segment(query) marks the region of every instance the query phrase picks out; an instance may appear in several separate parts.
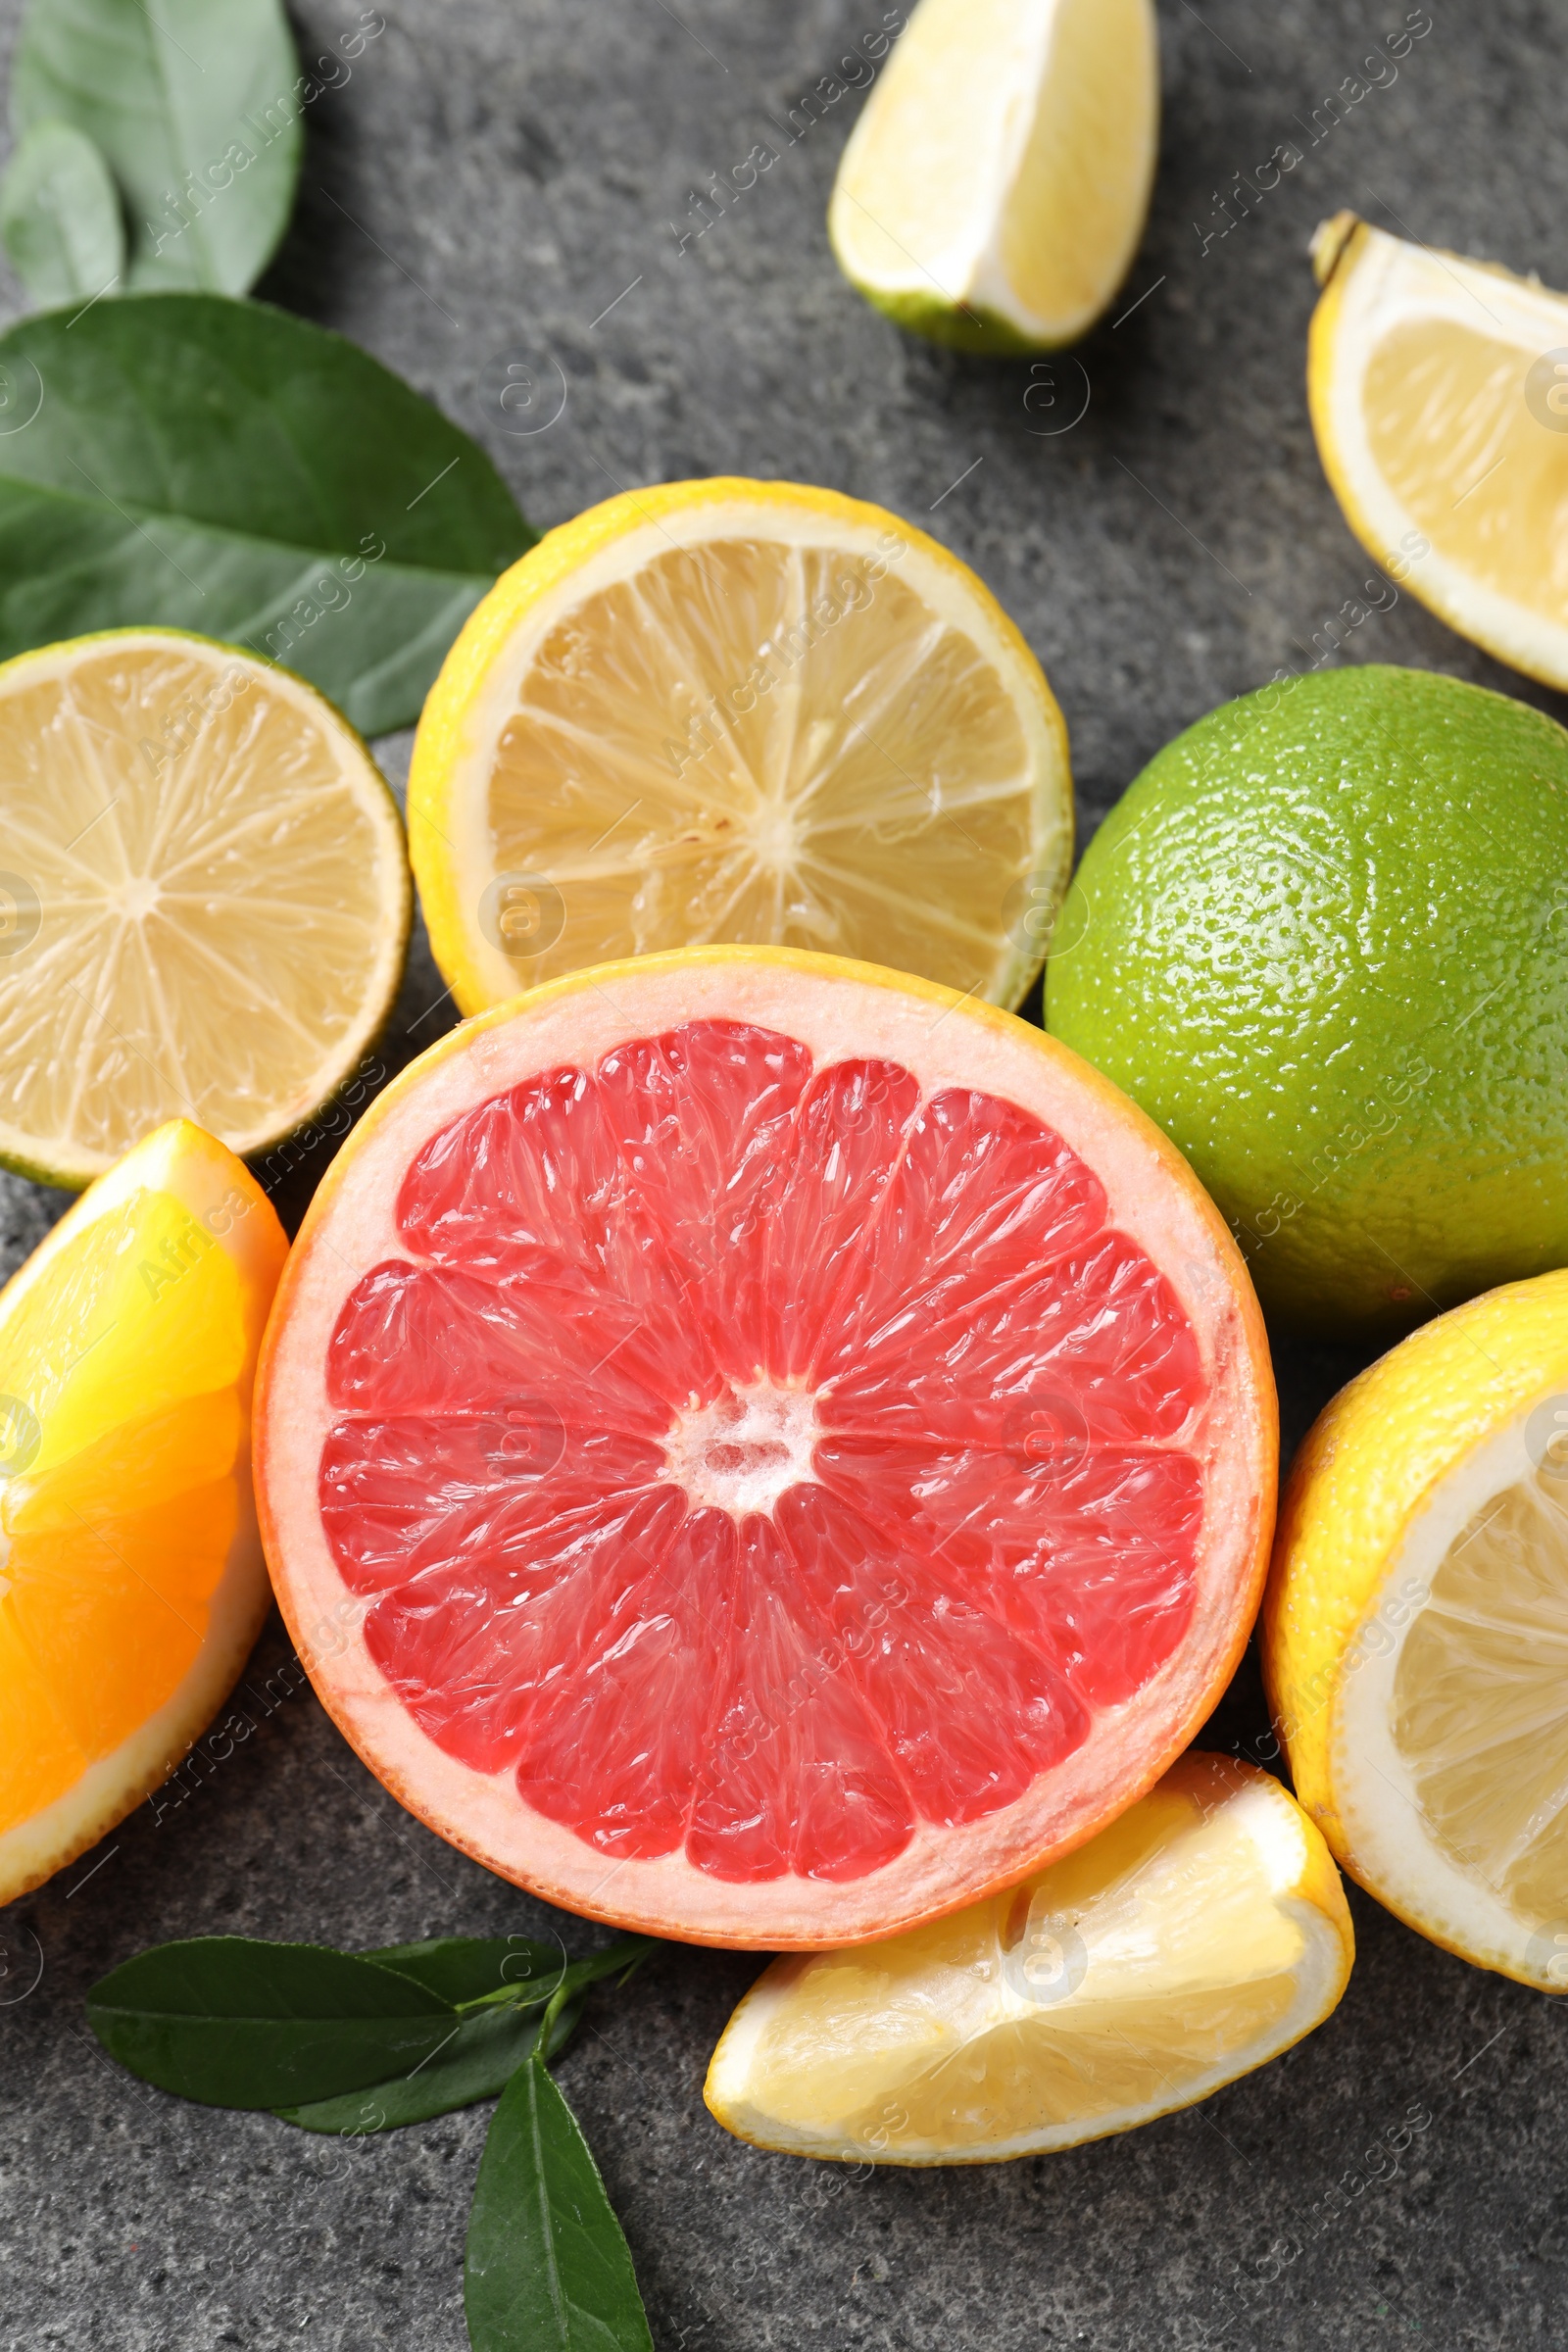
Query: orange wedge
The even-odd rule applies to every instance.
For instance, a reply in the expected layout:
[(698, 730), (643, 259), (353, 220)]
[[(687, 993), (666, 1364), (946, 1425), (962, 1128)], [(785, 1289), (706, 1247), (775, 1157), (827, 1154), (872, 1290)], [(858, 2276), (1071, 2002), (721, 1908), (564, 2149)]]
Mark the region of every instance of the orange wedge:
[(212, 1717), (242, 1666), (270, 1600), (250, 1490), (250, 1396), (261, 1333), (288, 1246), (271, 1204), (240, 1161), (199, 1127), (177, 1120), (159, 1128), (87, 1191), (0, 1296), (0, 1904), (13, 1899), (92, 1844), (159, 1783)]

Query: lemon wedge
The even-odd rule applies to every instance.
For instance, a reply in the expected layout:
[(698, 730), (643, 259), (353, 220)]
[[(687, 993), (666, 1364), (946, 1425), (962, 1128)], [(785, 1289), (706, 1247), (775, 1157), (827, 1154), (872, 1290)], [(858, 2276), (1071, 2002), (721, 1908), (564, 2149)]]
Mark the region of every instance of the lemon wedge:
[(46, 1183), (79, 1189), (164, 1121), (185, 1115), (243, 1154), (260, 1152), (308, 1120), (353, 1071), (383, 1024), (401, 974), (412, 902), (399, 812), (360, 738), (311, 687), (243, 651), (176, 631), (140, 629), (106, 632), (24, 654), (0, 668), (0, 769), (6, 780), (0, 881), (0, 1162)]
[(827, 221), (834, 252), (851, 283), (902, 326), (959, 347), (996, 352), (1048, 350), (1078, 340), (1103, 312), (1124, 280), (1143, 232), (1157, 156), (1159, 104), (1157, 25), (1151, 0), (921, 0), (845, 147)]
[(1568, 298), (1499, 268), (1422, 247), (1343, 214), (1321, 226), (1313, 243), (1314, 266), (1323, 288), (1309, 333), (1308, 393), (1319, 453), (1348, 522), (1374, 560), (1453, 629), (1522, 672), (1558, 688), (1568, 687), (1568, 583), (1561, 555), (1568, 524)]
[(409, 786), (411, 852), (433, 951), (461, 1009), (469, 1015), (572, 969), (659, 950), (708, 944), (779, 945), (880, 962), (1010, 1006), (1038, 974), (1066, 881), (1072, 850), (1071, 778), (1062, 717), (1032, 653), (977, 577), (944, 549), (887, 512), (815, 487), (718, 478), (623, 493), (548, 535), (499, 581), (459, 635), (421, 716)]
[(714, 2051), (704, 2096), (718, 2122), (740, 2137), (776, 2150), (851, 2162), (930, 2165), (993, 2161), (1075, 2146), (1191, 2104), (1290, 2047), (1331, 2014), (1347, 1984), (1354, 1944), (1344, 1891), (1321, 1837), (1277, 1781), (1230, 1758), (1190, 1752), (1151, 1792), (1078, 1851), (1000, 1896), (887, 1941), (774, 1962), (741, 2003)]
[(91, 1845), (164, 1777), (209, 1721), (239, 1673), (270, 1599), (251, 1494), (249, 1449), (251, 1389), (262, 1331), (288, 1246), (272, 1207), (241, 1162), (187, 1121), (162, 1126), (76, 1202), (0, 1295), (0, 1905)]
[(1321, 1416), (1298, 1457), (1284, 1502), (1265, 1613), (1264, 1664), (1298, 1793), (1347, 1870), (1407, 1924), (1461, 1956), (1544, 1990), (1568, 1991), (1568, 1272), (1554, 1272), (1494, 1291), (1426, 1325), (1345, 1389)]

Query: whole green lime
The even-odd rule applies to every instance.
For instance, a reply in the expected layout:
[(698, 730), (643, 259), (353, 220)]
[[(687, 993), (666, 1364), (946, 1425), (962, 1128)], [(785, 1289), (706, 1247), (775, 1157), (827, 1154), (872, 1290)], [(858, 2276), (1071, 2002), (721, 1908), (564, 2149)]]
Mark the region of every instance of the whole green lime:
[(1177, 1144), (1231, 1222), (1266, 1307), (1303, 1328), (1348, 1334), (1393, 1333), (1496, 1283), (1568, 1263), (1568, 732), (1518, 702), (1435, 673), (1370, 665), (1297, 677), (1221, 707), (1155, 757), (1094, 837), (1063, 907), (1047, 975), (1048, 1028), (1125, 1089)]

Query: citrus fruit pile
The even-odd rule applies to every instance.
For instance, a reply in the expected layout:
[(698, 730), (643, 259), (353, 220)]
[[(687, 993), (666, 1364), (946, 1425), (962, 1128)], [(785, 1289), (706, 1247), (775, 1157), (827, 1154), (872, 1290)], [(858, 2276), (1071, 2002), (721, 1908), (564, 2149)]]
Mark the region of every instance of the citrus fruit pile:
[[(720, 2123), (761, 2145), (844, 2161), (978, 2162), (1075, 2145), (1200, 2099), (1311, 2032), (1342, 1997), (1352, 1937), (1334, 1857), (1423, 1934), (1533, 1985), (1568, 1986), (1568, 1719), (1555, 1694), (1568, 1639), (1568, 1215), (1564, 1207), (1568, 736), (1543, 715), (1451, 678), (1369, 667), (1285, 681), (1209, 715), (1162, 752), (1100, 831), (1070, 891), (1072, 782), (1062, 714), (1024, 639), (963, 564), (884, 510), (811, 487), (726, 477), (623, 493), (555, 531), (495, 583), (455, 643), (421, 718), (410, 786), (412, 856), (434, 953), (466, 1021), (392, 1085), (330, 1166), (293, 1250), (237, 1152), (265, 1152), (340, 1089), (389, 1011), (412, 906), (397, 811), (363, 744), (318, 694), (245, 652), (146, 628), (50, 646), (0, 668), (10, 870), (0, 877), (0, 1161), (86, 1193), (0, 1300), (0, 1902), (81, 1851), (174, 1762), (230, 1687), (267, 1600), (262, 1558), (325, 1706), (382, 1782), (428, 1825), (502, 1875), (584, 1915), (695, 1941), (778, 1951), (715, 2051), (707, 2097)], [(901, 324), (981, 351), (1046, 350), (1084, 333), (1122, 283), (1143, 227), (1156, 153), (1158, 52), (1149, 0), (924, 0), (845, 150), (830, 226), (846, 273)], [(1568, 303), (1340, 218), (1319, 233), (1309, 397), (1326, 466), (1355, 530), (1452, 624), (1541, 678), (1568, 683), (1553, 544)], [(1257, 1770), (1189, 1750), (1248, 1641), (1270, 1554), (1278, 1441), (1267, 1345), (1248, 1264), (1268, 1306), (1312, 1328), (1390, 1334), (1463, 1299), (1349, 1386), (1301, 1449), (1275, 1548), (1263, 1648), (1300, 1803)], [(1045, 1035), (1010, 1018), (1052, 946)]]
[(884, 1934), (1006, 1884), (1090, 1835), (1150, 1786), (1208, 1712), (1246, 1641), (1267, 1550), (1276, 1437), (1271, 1378), (1255, 1303), (1224, 1228), (1179, 1157), (1115, 1091), (1032, 1029), (926, 983), (791, 952), (725, 949), (646, 958), (559, 982), (454, 1034), (392, 1086), (342, 1152), (312, 1206), (286, 1272), (258, 1389), (258, 1500), (279, 1598), (296, 1633), (350, 1606), (352, 1637), (315, 1678), (340, 1727), (412, 1809), (493, 1868), (581, 1912), (698, 1940), (782, 1946)]

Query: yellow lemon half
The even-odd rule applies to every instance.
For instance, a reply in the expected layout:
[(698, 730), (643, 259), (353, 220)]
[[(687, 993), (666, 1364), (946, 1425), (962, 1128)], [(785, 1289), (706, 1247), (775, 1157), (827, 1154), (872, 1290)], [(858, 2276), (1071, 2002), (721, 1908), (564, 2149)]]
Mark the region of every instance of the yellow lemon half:
[(774, 1962), (740, 2005), (715, 2049), (704, 2096), (720, 2125), (756, 2145), (823, 2158), (923, 2166), (993, 2161), (1069, 2147), (1128, 2129), (1198, 2100), (1290, 2047), (1331, 2014), (1347, 1984), (1354, 1947), (1344, 1892), (1321, 1837), (1277, 1781), (1230, 1758), (1189, 1752), (1146, 1797), (1085, 1845), (1011, 1890), (884, 1942)]
[(1297, 1459), (1284, 1500), (1264, 1617), (1264, 1666), (1298, 1794), (1347, 1870), (1409, 1925), (1464, 1958), (1544, 1989), (1568, 1991), (1568, 1271), (1499, 1288), (1426, 1325), (1353, 1382), (1323, 1412)]
[(623, 493), (550, 534), (500, 580), (460, 634), (423, 710), (412, 768), (409, 807), (413, 861), (435, 956), (465, 1014), (572, 970), (662, 949), (713, 944), (788, 946), (875, 961), (1011, 1006), (1039, 972), (1071, 861), (1072, 801), (1065, 726), (1037, 661), (979, 579), (947, 551), (889, 513), (817, 487), (715, 478)]

